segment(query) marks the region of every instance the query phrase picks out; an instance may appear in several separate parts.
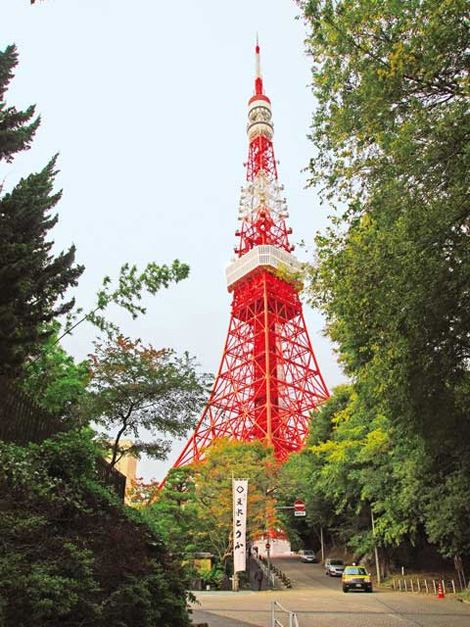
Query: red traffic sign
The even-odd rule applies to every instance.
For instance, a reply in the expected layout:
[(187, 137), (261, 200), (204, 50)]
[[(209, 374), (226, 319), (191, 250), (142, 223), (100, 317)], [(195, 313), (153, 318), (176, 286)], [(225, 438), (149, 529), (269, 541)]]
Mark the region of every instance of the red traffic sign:
[(304, 501), (300, 500), (296, 500), (295, 502), (294, 500), (294, 509), (296, 512), (299, 511), (305, 511), (305, 505)]
[(268, 541), (265, 546), (266, 550), (269, 550), (270, 548), (270, 544)]

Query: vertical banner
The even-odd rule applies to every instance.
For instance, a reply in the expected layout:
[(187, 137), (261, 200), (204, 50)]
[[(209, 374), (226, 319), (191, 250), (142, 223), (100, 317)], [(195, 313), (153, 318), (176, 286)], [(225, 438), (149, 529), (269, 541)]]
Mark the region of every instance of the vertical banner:
[(233, 501), (233, 547), (234, 573), (246, 570), (246, 528), (247, 506), (248, 482), (247, 480), (232, 479)]

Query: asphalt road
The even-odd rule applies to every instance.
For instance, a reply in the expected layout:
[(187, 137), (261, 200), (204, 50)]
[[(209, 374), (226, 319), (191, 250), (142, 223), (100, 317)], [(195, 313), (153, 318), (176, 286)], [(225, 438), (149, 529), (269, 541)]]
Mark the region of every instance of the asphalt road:
[[(340, 579), (326, 577), (322, 567), (317, 564), (301, 564), (298, 558), (286, 558), (274, 561), (294, 582), (293, 590), (257, 592), (203, 592), (196, 595), (200, 604), (195, 606), (194, 622), (207, 622), (210, 627), (269, 627), (271, 623), (271, 603), (277, 601), (287, 608), (296, 612), (299, 620), (299, 627), (409, 627), (413, 626), (436, 627), (470, 627), (470, 606), (449, 598), (439, 600), (435, 596), (416, 593), (378, 592), (371, 594), (360, 592), (342, 593)], [(279, 620), (287, 627), (288, 620), (280, 615)]]
[(302, 563), (298, 557), (288, 557), (284, 558), (278, 558), (271, 561), (279, 568), (290, 578), (295, 589), (306, 588), (311, 588), (318, 589), (325, 588), (329, 590), (342, 591), (340, 577), (332, 577), (324, 575), (324, 568), (320, 564)]

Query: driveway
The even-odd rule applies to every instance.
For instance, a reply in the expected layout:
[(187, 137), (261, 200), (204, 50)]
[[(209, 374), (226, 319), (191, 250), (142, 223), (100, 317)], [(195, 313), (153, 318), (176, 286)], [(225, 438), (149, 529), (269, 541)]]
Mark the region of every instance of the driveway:
[[(342, 593), (340, 579), (326, 577), (322, 568), (316, 564), (303, 564), (297, 559), (288, 558), (284, 560), (276, 560), (276, 564), (293, 580), (294, 588), (286, 591), (238, 592), (201, 592), (196, 595), (200, 604), (194, 607), (194, 622), (207, 622), (210, 627), (270, 627), (272, 601), (276, 600), (285, 607), (296, 612), (299, 620), (299, 627), (399, 627), (413, 626), (440, 627), (470, 627), (470, 606), (449, 598), (441, 600), (434, 596), (416, 593), (384, 592), (365, 593), (359, 592)], [(280, 620), (288, 627), (287, 619), (280, 616)]]

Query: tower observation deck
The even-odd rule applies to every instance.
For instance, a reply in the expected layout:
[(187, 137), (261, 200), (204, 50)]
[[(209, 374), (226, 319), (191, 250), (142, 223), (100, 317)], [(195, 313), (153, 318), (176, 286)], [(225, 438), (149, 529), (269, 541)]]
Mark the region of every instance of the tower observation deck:
[(246, 184), (242, 187), (238, 216), (240, 225), (236, 232), (237, 244), (235, 248), (236, 258), (226, 269), (227, 286), (232, 295), (231, 314), (227, 336), (219, 369), (209, 398), (195, 429), (174, 465), (178, 467), (202, 460), (206, 449), (215, 439), (224, 438), (247, 442), (260, 440), (272, 447), (278, 460), (284, 461), (290, 453), (301, 449), (305, 441), (312, 412), (329, 397), (329, 393), (319, 369), (306, 328), (299, 296), (301, 264), (292, 253), (294, 249), (289, 240), (292, 231), (286, 224), (288, 214), (283, 185), (279, 184), (273, 141), (274, 131), (270, 99), (265, 95), (260, 66), (260, 49), (257, 43), (255, 52), (256, 64), (254, 93), (248, 102), (248, 160), (246, 166)]

